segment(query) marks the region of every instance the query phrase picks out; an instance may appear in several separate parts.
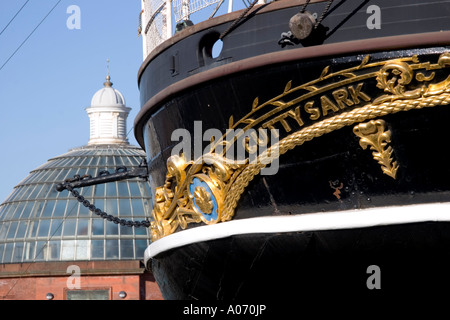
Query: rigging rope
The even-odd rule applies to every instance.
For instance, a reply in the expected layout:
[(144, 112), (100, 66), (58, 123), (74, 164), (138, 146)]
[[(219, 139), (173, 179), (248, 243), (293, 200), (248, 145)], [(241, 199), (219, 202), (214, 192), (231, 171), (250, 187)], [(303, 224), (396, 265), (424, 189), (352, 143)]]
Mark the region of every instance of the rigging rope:
[(239, 17), (233, 21), (233, 22), (219, 37), (220, 41), (221, 40), (230, 32), (244, 19), (247, 14), (254, 6), (258, 1), (259, 0), (254, 0), (250, 5), (249, 7), (245, 9)]
[(334, 0), (329, 0), (327, 5), (322, 13), (320, 17), (317, 21), (314, 27), (316, 29), (320, 24), (329, 10)]
[(310, 2), (310, 0), (307, 0), (303, 5), (301, 10), (300, 13), (304, 13), (305, 12), (307, 7)]

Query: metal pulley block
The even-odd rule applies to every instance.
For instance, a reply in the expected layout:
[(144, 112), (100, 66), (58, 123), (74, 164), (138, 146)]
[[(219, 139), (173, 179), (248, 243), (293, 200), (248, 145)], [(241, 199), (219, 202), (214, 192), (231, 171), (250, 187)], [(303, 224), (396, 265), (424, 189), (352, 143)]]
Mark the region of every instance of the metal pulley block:
[(290, 18), (289, 25), (290, 30), (295, 37), (300, 40), (306, 39), (312, 32), (316, 24), (316, 19), (314, 15), (307, 11), (304, 12), (300, 12)]

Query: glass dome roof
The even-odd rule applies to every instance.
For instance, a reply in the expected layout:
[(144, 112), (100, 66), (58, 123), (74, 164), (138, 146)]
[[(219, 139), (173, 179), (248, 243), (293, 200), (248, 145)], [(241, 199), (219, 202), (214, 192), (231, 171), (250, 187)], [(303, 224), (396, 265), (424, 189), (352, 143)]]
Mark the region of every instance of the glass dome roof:
[[(13, 263), (43, 261), (110, 260), (141, 259), (150, 239), (149, 230), (143, 226), (138, 228), (118, 225), (93, 214), (66, 190), (60, 193), (56, 191), (55, 185), (77, 174), (81, 175), (88, 174), (95, 178), (103, 170), (113, 171), (121, 165), (130, 169), (140, 164), (146, 153), (139, 148), (128, 145), (94, 145), (72, 149), (67, 153), (51, 159), (33, 171), (17, 185), (9, 196), (0, 206), (0, 263)], [(92, 204), (109, 214), (124, 219), (141, 221), (151, 217), (151, 193), (149, 183), (140, 177), (127, 180), (76, 189)]]

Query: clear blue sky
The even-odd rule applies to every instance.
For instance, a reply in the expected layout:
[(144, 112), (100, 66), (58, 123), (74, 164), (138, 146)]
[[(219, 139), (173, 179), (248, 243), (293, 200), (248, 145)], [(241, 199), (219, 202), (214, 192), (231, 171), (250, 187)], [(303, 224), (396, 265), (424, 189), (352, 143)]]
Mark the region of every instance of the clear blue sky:
[[(137, 80), (137, 73), (142, 62), (142, 40), (138, 33), (138, 19), (141, 8), (141, 0), (62, 0), (17, 52), (0, 71), (0, 203), (4, 201), (18, 183), (28, 175), (30, 171), (45, 163), (48, 159), (63, 154), (72, 148), (86, 145), (89, 139), (89, 119), (84, 109), (89, 106), (92, 97), (96, 91), (103, 87), (106, 75), (106, 60), (110, 58), (110, 73), (113, 86), (124, 95), (127, 105), (132, 108), (128, 120), (128, 131), (132, 128), (134, 119), (140, 108)], [(0, 68), (40, 22), (58, 2), (58, 0), (30, 0), (7, 28), (0, 36)], [(26, 0), (0, 0), (0, 32), (26, 2)], [(67, 13), (67, 8), (73, 4), (80, 8), (80, 29), (68, 29), (66, 23), (73, 13)], [(234, 10), (244, 7), (242, 1), (234, 1)], [(131, 144), (137, 145), (132, 130), (128, 137)], [(216, 15), (225, 13), (227, 5), (226, 1)], [(207, 12), (206, 18), (212, 12)], [(202, 16), (197, 19), (203, 20)]]
[[(21, 48), (0, 71), (0, 169), (0, 203), (4, 201), (16, 185), (33, 170), (51, 158), (62, 154), (75, 147), (86, 145), (89, 139), (89, 119), (84, 109), (90, 105), (91, 98), (98, 89), (102, 88), (106, 73), (106, 59), (110, 58), (110, 73), (113, 86), (123, 94), (129, 107), (133, 108), (128, 119), (128, 131), (132, 128), (134, 118), (139, 110), (139, 93), (137, 85), (137, 73), (142, 61), (142, 40), (138, 34), (138, 16), (141, 9), (139, 0), (62, 0), (52, 12)], [(11, 55), (58, 1), (54, 0), (30, 0), (0, 37), (0, 68)], [(1, 0), (0, 5), (0, 32), (26, 1), (22, 0)], [(81, 29), (67, 29), (66, 22), (71, 15), (67, 13), (67, 9), (71, 4), (80, 7)], [(129, 142), (137, 145), (132, 131), (129, 135)]]

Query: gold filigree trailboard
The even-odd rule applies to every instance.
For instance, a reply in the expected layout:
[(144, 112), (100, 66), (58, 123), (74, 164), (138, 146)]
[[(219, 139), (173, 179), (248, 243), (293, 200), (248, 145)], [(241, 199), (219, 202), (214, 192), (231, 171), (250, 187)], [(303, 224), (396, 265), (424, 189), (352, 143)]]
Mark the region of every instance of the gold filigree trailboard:
[[(255, 97), (248, 114), (237, 120), (230, 116), (228, 131), (219, 139), (212, 141), (209, 153), (193, 161), (188, 161), (181, 155), (172, 155), (167, 161), (168, 171), (164, 185), (156, 189), (154, 202), (152, 229), (152, 241), (173, 233), (179, 228), (185, 229), (189, 223), (200, 223), (211, 224), (231, 220), (240, 197), (251, 180), (281, 155), (306, 142), (344, 127), (355, 125), (354, 132), (365, 150), (368, 146), (372, 150), (374, 159), (380, 164), (382, 172), (395, 179), (398, 168), (390, 142), (390, 133), (384, 120), (373, 120), (393, 113), (450, 104), (450, 53), (444, 53), (435, 61), (421, 61), (415, 56), (384, 61), (371, 62), (370, 56), (364, 57), (359, 65), (332, 73), (331, 66), (324, 67), (318, 78), (297, 86), (289, 80), (280, 95), (262, 103)], [(248, 157), (237, 161), (228, 157), (226, 153), (238, 143), (243, 143)]]

